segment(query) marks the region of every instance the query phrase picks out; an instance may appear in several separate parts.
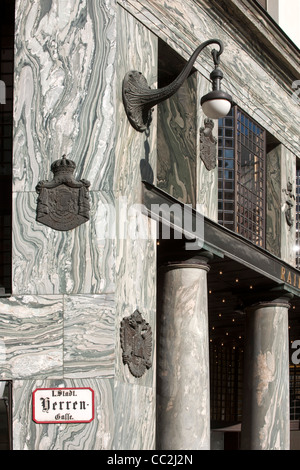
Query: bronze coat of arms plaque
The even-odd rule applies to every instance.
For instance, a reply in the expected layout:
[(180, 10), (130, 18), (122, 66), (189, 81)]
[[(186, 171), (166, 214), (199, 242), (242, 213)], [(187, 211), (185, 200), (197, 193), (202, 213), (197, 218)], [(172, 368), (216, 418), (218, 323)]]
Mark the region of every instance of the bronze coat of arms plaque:
[(217, 161), (217, 139), (213, 135), (214, 122), (210, 119), (205, 119), (204, 123), (204, 127), (200, 128), (200, 156), (206, 167), (208, 171), (212, 170), (216, 167)]
[(128, 365), (129, 370), (134, 377), (138, 378), (142, 377), (147, 369), (149, 369), (152, 365), (151, 359), (152, 349), (152, 331), (150, 326), (143, 318), (140, 312), (137, 309), (132, 315), (123, 319), (121, 323), (121, 345), (123, 352), (122, 356), (124, 365)]
[(39, 196), (37, 203), (37, 221), (58, 231), (66, 231), (71, 230), (88, 221), (90, 208), (89, 197), (89, 189), (90, 183), (85, 180), (77, 181), (73, 176), (76, 166), (74, 162), (67, 159), (65, 155), (61, 159), (54, 162), (51, 167), (54, 177), (52, 181), (40, 181), (36, 187), (36, 190)]

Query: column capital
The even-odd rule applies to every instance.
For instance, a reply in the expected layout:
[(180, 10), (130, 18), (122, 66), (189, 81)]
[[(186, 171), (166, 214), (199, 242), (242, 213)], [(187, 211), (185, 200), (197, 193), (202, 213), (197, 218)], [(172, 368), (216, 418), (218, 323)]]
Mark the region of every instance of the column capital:
[(250, 311), (254, 309), (268, 307), (274, 307), (278, 306), (283, 307), (290, 308), (290, 303), (293, 297), (293, 293), (287, 292), (283, 287), (279, 286), (281, 287), (261, 290), (251, 292), (244, 292), (238, 291), (237, 294), (242, 301), (243, 309), (246, 311)]
[(166, 261), (161, 265), (159, 269), (163, 269), (188, 268), (202, 269), (208, 272), (210, 269), (208, 262), (213, 259), (213, 255), (207, 251), (198, 252), (192, 257), (190, 253), (185, 252), (183, 253), (174, 253), (169, 257), (168, 261)]
[(247, 312), (258, 309), (262, 308), (275, 307), (284, 307), (288, 309), (290, 308), (290, 302), (293, 297), (291, 294), (291, 296), (285, 295), (287, 296), (283, 296), (272, 299), (265, 298), (260, 300), (256, 299), (251, 303), (246, 306), (245, 309)]

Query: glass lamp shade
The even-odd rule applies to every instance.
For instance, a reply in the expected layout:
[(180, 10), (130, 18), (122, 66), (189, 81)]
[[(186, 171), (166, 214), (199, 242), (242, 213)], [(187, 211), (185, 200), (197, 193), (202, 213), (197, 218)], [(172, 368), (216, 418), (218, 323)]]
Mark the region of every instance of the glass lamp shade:
[(220, 91), (213, 91), (204, 96), (201, 101), (202, 108), (204, 113), (208, 118), (213, 119), (217, 119), (225, 117), (229, 112), (231, 108), (232, 102), (231, 96), (224, 92)]

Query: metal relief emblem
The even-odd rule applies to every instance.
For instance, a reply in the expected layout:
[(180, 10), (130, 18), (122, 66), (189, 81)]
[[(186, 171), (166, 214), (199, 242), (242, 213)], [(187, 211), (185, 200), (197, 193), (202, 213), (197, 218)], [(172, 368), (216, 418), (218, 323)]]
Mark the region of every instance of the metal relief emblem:
[(289, 227), (291, 228), (294, 224), (294, 220), (292, 210), (294, 205), (293, 202), (296, 199), (294, 194), (293, 193), (293, 186), (290, 180), (289, 180), (287, 184), (287, 189), (282, 190), (286, 195), (287, 196), (285, 213), (286, 221)]
[(90, 183), (85, 180), (77, 181), (73, 176), (76, 166), (74, 162), (67, 159), (65, 155), (61, 159), (54, 162), (51, 167), (54, 177), (52, 181), (40, 181), (36, 187), (36, 190), (39, 196), (37, 203), (37, 221), (58, 231), (66, 231), (71, 230), (88, 221), (90, 208), (89, 197), (89, 189)]
[(150, 326), (143, 318), (140, 312), (137, 309), (131, 316), (127, 317), (122, 320), (120, 333), (121, 337), (121, 345), (123, 352), (122, 357), (124, 365), (127, 364), (130, 371), (133, 376), (139, 378), (143, 376), (146, 370), (152, 366), (151, 358), (152, 350), (152, 331)]
[(217, 162), (217, 139), (214, 137), (212, 132), (214, 127), (214, 122), (210, 119), (205, 119), (204, 123), (204, 127), (200, 128), (200, 156), (206, 167), (209, 171), (213, 170), (216, 166)]

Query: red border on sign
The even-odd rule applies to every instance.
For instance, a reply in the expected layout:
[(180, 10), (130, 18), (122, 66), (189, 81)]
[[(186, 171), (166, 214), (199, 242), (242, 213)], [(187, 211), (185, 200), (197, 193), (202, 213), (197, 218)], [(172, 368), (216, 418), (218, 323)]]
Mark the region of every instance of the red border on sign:
[[(35, 390), (32, 393), (32, 415), (33, 421), (37, 424), (68, 424), (89, 423), (93, 421), (95, 416), (95, 411), (94, 390), (89, 387), (73, 387), (68, 387), (66, 388), (39, 388)], [(78, 421), (74, 420), (69, 421), (65, 420), (45, 421), (40, 421), (36, 420), (35, 415), (35, 393), (38, 391), (42, 391), (40, 390), (46, 391), (53, 390), (57, 391), (58, 389), (59, 391), (66, 390), (90, 390), (92, 393), (92, 418), (89, 420), (82, 420)]]

